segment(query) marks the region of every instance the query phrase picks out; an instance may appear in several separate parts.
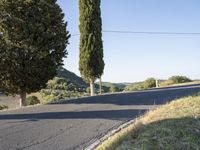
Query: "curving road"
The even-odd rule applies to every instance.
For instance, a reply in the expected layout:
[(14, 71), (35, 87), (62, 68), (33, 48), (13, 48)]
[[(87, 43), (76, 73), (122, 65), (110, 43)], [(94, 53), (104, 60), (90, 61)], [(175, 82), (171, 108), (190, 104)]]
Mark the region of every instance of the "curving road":
[(0, 112), (0, 150), (60, 150), (83, 149), (97, 140), (113, 129), (145, 112), (145, 111), (153, 108), (177, 98), (193, 94), (200, 91), (200, 85), (194, 85), (192, 86), (188, 86), (158, 89), (136, 92), (132, 93), (116, 94), (107, 95), (85, 98), (60, 103), (44, 105), (39, 106), (8, 111), (4, 111)]

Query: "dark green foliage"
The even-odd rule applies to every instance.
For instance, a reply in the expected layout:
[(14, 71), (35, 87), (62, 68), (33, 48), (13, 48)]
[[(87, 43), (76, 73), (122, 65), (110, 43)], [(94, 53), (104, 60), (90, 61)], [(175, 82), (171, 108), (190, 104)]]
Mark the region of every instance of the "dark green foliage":
[(60, 101), (61, 100), (66, 99), (64, 100), (68, 99), (75, 98), (79, 97), (84, 96), (84, 93), (80, 92), (72, 92), (64, 90), (60, 90), (46, 89), (42, 89), (40, 92), (41, 95), (43, 100), (46, 102)]
[(57, 72), (57, 77), (62, 78), (66, 79), (65, 80), (68, 84), (72, 84), (75, 85), (76, 88), (84, 88), (88, 87), (88, 85), (83, 79), (72, 72), (71, 72), (66, 69), (62, 67), (60, 67)]
[(145, 80), (143, 84), (144, 84), (144, 89), (156, 87), (156, 82), (155, 78), (149, 78)]
[(82, 78), (73, 73), (62, 67), (59, 67), (57, 76), (53, 78), (54, 79), (48, 81), (47, 86), (46, 88), (41, 90), (40, 93), (42, 95), (42, 99), (46, 102), (58, 101), (64, 99), (76, 98), (77, 97), (84, 96), (86, 91), (87, 86), (88, 88), (88, 84), (86, 84)]
[(185, 76), (181, 76), (178, 75), (174, 76), (173, 76), (168, 79), (168, 80), (161, 82), (161, 86), (167, 86), (175, 84), (186, 83), (187, 82), (191, 82), (192, 80)]
[(189, 82), (193, 81), (192, 80), (185, 76), (180, 76), (176, 75), (178, 76), (173, 76), (168, 79), (169, 80), (173, 82), (173, 84), (184, 83)]
[(110, 88), (105, 86), (102, 86), (102, 93), (109, 93), (110, 92)]
[(114, 93), (115, 92), (120, 92), (120, 89), (117, 87), (116, 86), (112, 86), (110, 89), (110, 91)]
[(73, 73), (62, 67), (59, 67), (59, 68), (57, 72), (57, 76), (53, 78), (54, 79), (48, 81), (47, 85), (47, 89), (58, 90), (63, 90), (76, 92), (77, 91), (81, 92), (86, 90), (86, 87), (88, 87), (88, 84), (80, 77)]
[[(111, 90), (111, 86), (107, 86), (103, 85), (102, 88), (102, 93), (108, 93), (113, 92)], [(99, 92), (100, 88), (99, 84), (96, 83), (95, 86), (96, 90), (97, 88), (97, 93), (101, 92), (100, 91)], [(89, 87), (87, 90), (87, 93), (91, 92), (90, 91)]]
[(125, 83), (114, 83), (106, 82), (102, 82), (102, 85), (110, 88), (113, 86), (115, 86), (121, 90), (119, 91), (123, 91), (127, 84)]
[(26, 99), (26, 104), (29, 105), (35, 105), (40, 103), (40, 100), (35, 96), (31, 96)]
[[(120, 92), (123, 91), (126, 85), (126, 83), (116, 83), (106, 82), (102, 82), (102, 93), (116, 92)], [(98, 91), (96, 92), (99, 92), (99, 84), (97, 83), (95, 83), (95, 87)]]
[(156, 87), (156, 82), (155, 78), (149, 78), (147, 79), (143, 82), (139, 82), (131, 84), (127, 86), (126, 86), (124, 90), (127, 91), (133, 91), (142, 90), (150, 88)]
[(0, 105), (0, 110), (7, 109), (8, 109), (8, 106), (4, 105)]
[(69, 35), (66, 29), (67, 23), (65, 23), (63, 19), (64, 15), (60, 7), (56, 4), (56, 0), (1, 0), (0, 3), (0, 34), (1, 32), (0, 41), (0, 89), (4, 91), (9, 93), (18, 94), (22, 91), (26, 93), (34, 92), (46, 86), (47, 81), (55, 76), (58, 66), (62, 65), (62, 58), (67, 55), (66, 46), (68, 43)]
[(104, 67), (103, 54), (102, 33), (102, 24), (101, 17), (100, 4), (100, 0), (79, 0), (80, 21), (80, 27), (79, 25), (80, 31), (80, 52), (79, 69), (81, 73), (81, 74), (87, 81), (94, 82), (96, 78), (100, 78), (100, 77), (103, 73)]

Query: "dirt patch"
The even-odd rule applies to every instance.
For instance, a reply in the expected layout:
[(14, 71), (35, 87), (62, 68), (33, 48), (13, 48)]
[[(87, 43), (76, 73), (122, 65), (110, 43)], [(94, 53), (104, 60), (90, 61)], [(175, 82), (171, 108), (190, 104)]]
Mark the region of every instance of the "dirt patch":
[(6, 96), (2, 94), (0, 94), (0, 105), (5, 105), (9, 107), (10, 108), (15, 108), (19, 107), (19, 97), (18, 96), (12, 97), (14, 96)]

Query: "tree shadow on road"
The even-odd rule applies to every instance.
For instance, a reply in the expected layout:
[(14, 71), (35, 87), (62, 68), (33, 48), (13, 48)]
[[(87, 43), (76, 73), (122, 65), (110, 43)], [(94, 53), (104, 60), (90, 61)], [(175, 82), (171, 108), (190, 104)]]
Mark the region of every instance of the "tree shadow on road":
[(56, 104), (105, 104), (124, 105), (159, 105), (164, 104), (173, 100), (176, 99), (187, 96), (192, 95), (198, 92), (200, 92), (200, 88), (191, 88), (187, 89), (178, 89), (168, 90), (148, 91), (138, 92), (130, 93), (112, 94), (99, 96), (89, 97), (78, 99), (74, 99), (66, 101), (55, 103), (51, 103), (55, 105)]
[(32, 121), (38, 121), (47, 119), (51, 120), (64, 119), (100, 119), (119, 120), (129, 120), (144, 113), (147, 109), (124, 109), (122, 110), (110, 110), (92, 111), (88, 111), (70, 112), (46, 112), (40, 113), (22, 114), (8, 114), (0, 115), (0, 121), (3, 120), (13, 120)]

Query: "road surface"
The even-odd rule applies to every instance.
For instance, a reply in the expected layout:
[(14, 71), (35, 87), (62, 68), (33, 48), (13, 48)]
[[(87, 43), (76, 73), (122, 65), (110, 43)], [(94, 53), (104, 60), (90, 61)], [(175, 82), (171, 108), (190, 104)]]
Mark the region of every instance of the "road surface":
[(71, 100), (71, 101), (54, 104), (43, 105), (34, 107), (8, 111), (4, 111), (0, 112), (0, 149), (3, 150), (62, 150), (83, 149), (85, 148), (110, 131), (116, 128), (122, 124), (134, 118), (148, 110), (177, 98), (189, 95), (200, 91), (200, 84), (195, 86), (186, 86), (178, 88), (175, 87), (171, 88), (166, 88), (137, 92), (133, 93), (115, 94), (84, 98), (77, 100)]

